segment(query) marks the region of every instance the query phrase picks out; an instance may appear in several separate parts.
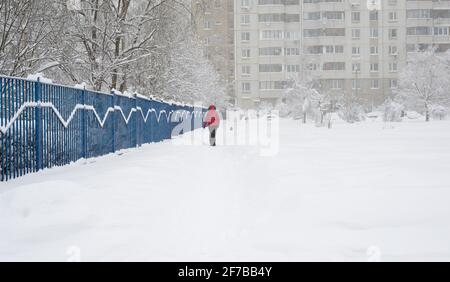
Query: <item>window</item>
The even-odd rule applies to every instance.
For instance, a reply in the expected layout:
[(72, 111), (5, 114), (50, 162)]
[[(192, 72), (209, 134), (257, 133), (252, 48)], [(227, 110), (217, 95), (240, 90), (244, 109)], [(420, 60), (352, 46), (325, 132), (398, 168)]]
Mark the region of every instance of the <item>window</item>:
[(358, 79), (353, 79), (352, 82), (352, 89), (354, 90), (361, 89), (361, 81)]
[(321, 68), (325, 71), (340, 71), (345, 70), (345, 62), (327, 62), (323, 64), (323, 68)]
[(448, 36), (450, 34), (449, 31), (449, 27), (434, 27), (434, 35), (441, 36)]
[(345, 36), (345, 28), (329, 28), (321, 29), (323, 28), (319, 28), (315, 29), (305, 29), (304, 32), (304, 36), (307, 37), (311, 37), (330, 36)]
[(388, 3), (390, 6), (396, 6), (397, 4), (397, 0), (389, 0)]
[(283, 39), (283, 32), (280, 30), (264, 30), (262, 31), (261, 32), (261, 40), (279, 40)]
[(373, 55), (378, 55), (378, 46), (371, 46), (370, 49), (370, 54)]
[(250, 0), (241, 0), (241, 7), (244, 8), (249, 8), (250, 6)]
[(331, 54), (334, 53), (334, 46), (332, 45), (328, 45), (330, 46), (325, 46), (325, 53)]
[(391, 62), (393, 63), (389, 63), (389, 71), (392, 72), (397, 72), (398, 70), (398, 64), (395, 62)]
[(360, 22), (360, 12), (352, 12), (352, 22)]
[(389, 85), (391, 89), (395, 89), (398, 88), (398, 80), (394, 79), (392, 79), (389, 81)]
[(274, 13), (272, 14), (259, 14), (258, 16), (259, 22), (264, 23), (269, 23), (284, 22), (288, 23), (293, 22), (300, 22), (300, 15), (298, 14), (288, 14)]
[(242, 25), (246, 25), (250, 24), (250, 15), (242, 15), (241, 18), (241, 23)]
[(417, 26), (415, 27), (408, 27), (407, 30), (407, 34), (408, 36), (417, 35), (431, 35), (431, 27), (423, 26)]
[(299, 5), (299, 0), (258, 0), (258, 5)]
[(352, 39), (360, 39), (361, 31), (360, 29), (352, 29)]
[(389, 54), (392, 55), (396, 55), (398, 54), (398, 50), (397, 46), (389, 46)]
[(287, 84), (287, 82), (285, 81), (261, 81), (260, 83), (259, 81), (259, 86), (260, 90), (281, 90), (286, 88)]
[(315, 71), (320, 70), (320, 65), (315, 63), (309, 63), (306, 68), (307, 70), (311, 71)]
[(305, 37), (320, 37), (322, 34), (322, 29), (305, 29), (304, 32)]
[(344, 53), (344, 46), (342, 45), (336, 45), (334, 49), (335, 49), (335, 53), (340, 54)]
[(370, 66), (370, 71), (373, 72), (378, 72), (379, 70), (379, 64), (377, 63), (371, 63)]
[(410, 19), (430, 19), (431, 17), (431, 10), (427, 9), (415, 9), (411, 10), (407, 10), (407, 18)]
[(369, 19), (372, 21), (378, 21), (378, 11), (370, 11)]
[(344, 1), (342, 0), (303, 0), (305, 4), (312, 3), (340, 3)]
[(389, 21), (394, 22), (398, 21), (398, 16), (397, 12), (389, 12)]
[(204, 24), (204, 28), (207, 29), (211, 29), (211, 22), (209, 21), (205, 21)]
[(326, 28), (324, 34), (326, 36), (345, 36), (345, 28)]
[(450, 10), (448, 9), (434, 9), (431, 11), (431, 15), (433, 19), (449, 19), (450, 17)]
[(299, 56), (300, 54), (300, 49), (298, 48), (285, 48), (284, 51), (285, 51), (284, 55), (287, 56)]
[(320, 20), (321, 18), (321, 12), (307, 12), (309, 13), (304, 13), (304, 20)]
[(243, 82), (242, 85), (242, 92), (250, 92), (251, 90), (251, 84), (248, 82)]
[(371, 80), (371, 89), (379, 89), (379, 81), (378, 79), (375, 79)]
[(361, 64), (359, 63), (353, 63), (352, 66), (352, 72), (357, 73), (355, 72), (360, 72), (361, 70)]
[(378, 38), (379, 32), (378, 28), (370, 28), (370, 37), (373, 38)]
[(398, 36), (397, 29), (389, 29), (389, 39), (397, 39)]
[(259, 67), (259, 72), (264, 73), (271, 73), (282, 72), (283, 70), (283, 68), (281, 64), (260, 64)]
[(251, 50), (249, 49), (242, 49), (242, 58), (250, 58), (251, 56)]
[(287, 23), (296, 23), (300, 22), (300, 15), (298, 14), (284, 14), (284, 19), (283, 21)]
[(286, 72), (291, 73), (299, 73), (300, 71), (300, 65), (286, 65)]
[(250, 32), (242, 32), (241, 35), (241, 40), (244, 41), (250, 41)]
[(360, 54), (360, 47), (354, 47), (356, 46), (352, 47), (352, 55), (355, 56), (359, 56)]
[(330, 85), (331, 83), (330, 87), (333, 89), (342, 89), (343, 87), (343, 80), (335, 79), (337, 80), (331, 80)]
[(339, 11), (327, 11), (322, 13), (322, 18), (330, 20), (344, 20), (345, 16), (345, 12)]
[(251, 67), (247, 65), (243, 65), (245, 66), (242, 66), (242, 74), (247, 76), (251, 74)]
[(307, 54), (323, 54), (323, 46), (321, 45), (315, 45), (313, 46), (307, 46), (306, 51)]
[(300, 40), (300, 32), (292, 31), (286, 31), (284, 34), (284, 39), (287, 40)]
[(282, 48), (280, 47), (266, 47), (264, 48), (260, 48), (259, 51), (259, 55), (262, 56), (278, 56), (282, 55)]
[(416, 45), (414, 44), (408, 44), (407, 43), (406, 48), (407, 53), (415, 52), (416, 50)]

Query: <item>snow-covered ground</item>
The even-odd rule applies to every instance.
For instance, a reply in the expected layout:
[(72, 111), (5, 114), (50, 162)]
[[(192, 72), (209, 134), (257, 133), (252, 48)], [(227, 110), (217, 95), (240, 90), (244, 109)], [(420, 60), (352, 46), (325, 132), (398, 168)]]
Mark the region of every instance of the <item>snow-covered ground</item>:
[(280, 131), (280, 152), (275, 157), (262, 157), (258, 148), (231, 146), (176, 146), (170, 141), (93, 160), (46, 171), (7, 183), (0, 183), (0, 261), (40, 261), (56, 260), (111, 261), (317, 261), (357, 261), (450, 260), (450, 122), (411, 122), (386, 124), (379, 122), (367, 122), (356, 124), (338, 124), (331, 130), (282, 119)]

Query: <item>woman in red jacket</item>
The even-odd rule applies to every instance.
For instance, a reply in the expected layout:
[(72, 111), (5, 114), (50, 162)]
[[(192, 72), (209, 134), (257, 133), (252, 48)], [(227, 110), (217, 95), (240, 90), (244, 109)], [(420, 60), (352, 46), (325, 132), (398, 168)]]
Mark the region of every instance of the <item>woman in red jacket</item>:
[(210, 132), (210, 145), (212, 146), (216, 146), (216, 137), (217, 129), (219, 128), (220, 124), (220, 119), (219, 115), (216, 110), (217, 110), (215, 106), (211, 105), (207, 114), (204, 120), (204, 128), (208, 127)]

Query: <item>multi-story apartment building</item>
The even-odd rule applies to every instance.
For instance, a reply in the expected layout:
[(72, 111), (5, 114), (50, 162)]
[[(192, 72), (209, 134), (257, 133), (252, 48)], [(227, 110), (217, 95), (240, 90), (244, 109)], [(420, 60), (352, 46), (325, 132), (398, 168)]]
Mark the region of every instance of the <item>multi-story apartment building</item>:
[(413, 52), (417, 50), (422, 50), (431, 47), (435, 47), (438, 52), (444, 52), (450, 49), (450, 0), (418, 0), (414, 1), (406, 0), (406, 21), (407, 25), (406, 36), (406, 48), (407, 52)]
[(264, 101), (275, 103), (280, 99), (286, 85), (288, 76), (298, 72), (301, 65), (302, 31), (302, 6), (298, 0), (236, 0), (235, 7), (236, 83), (237, 105), (243, 108), (253, 107)]
[(193, 0), (192, 2), (195, 27), (199, 38), (203, 41), (205, 48), (204, 52), (205, 56), (209, 58), (221, 76), (223, 80), (227, 85), (227, 94), (234, 103), (235, 96), (234, 89), (235, 91), (234, 81), (235, 77), (234, 68), (235, 67), (234, 60), (234, 0)]
[(317, 84), (321, 91), (351, 92), (362, 98), (367, 108), (380, 105), (398, 84), (398, 72), (406, 62), (407, 52), (425, 48), (432, 45), (437, 46), (439, 51), (446, 51), (450, 46), (450, 0), (422, 0), (418, 1), (402, 0), (235, 0), (236, 58), (236, 89), (238, 105), (245, 108), (254, 107), (264, 101), (275, 103), (279, 102), (289, 82), (296, 78), (301, 80), (312, 77), (318, 80)]

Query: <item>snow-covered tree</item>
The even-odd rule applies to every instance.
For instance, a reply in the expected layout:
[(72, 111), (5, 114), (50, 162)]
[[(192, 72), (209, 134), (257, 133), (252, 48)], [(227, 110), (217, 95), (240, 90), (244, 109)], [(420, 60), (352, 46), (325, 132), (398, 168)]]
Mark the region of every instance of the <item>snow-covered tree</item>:
[(317, 82), (312, 76), (308, 76), (304, 79), (296, 78), (292, 78), (288, 83), (288, 87), (284, 93), (283, 102), (284, 106), (291, 116), (296, 117), (302, 116), (305, 124), (308, 116), (314, 116), (317, 112), (317, 101), (321, 95), (317, 90)]
[(430, 120), (431, 109), (433, 105), (440, 105), (442, 106), (450, 104), (450, 70), (448, 57), (449, 53), (440, 54), (435, 52), (435, 49), (429, 49), (422, 52), (417, 52), (409, 54), (407, 64), (400, 73), (399, 85), (396, 100), (406, 105), (408, 109), (416, 110), (423, 113), (426, 117), (426, 121)]
[(432, 106), (431, 109), (431, 114), (433, 118), (434, 119), (439, 120), (443, 120), (447, 117), (448, 113), (448, 109), (446, 107), (437, 105), (439, 106)]
[(362, 98), (352, 91), (344, 91), (339, 103), (339, 116), (344, 120), (350, 123), (358, 122), (365, 120), (365, 111), (364, 111)]
[(393, 101), (389, 97), (381, 107), (383, 111), (383, 120), (386, 122), (399, 122), (403, 119), (402, 118), (405, 108), (403, 105)]
[(53, 55), (54, 48), (52, 48), (52, 44), (57, 34), (61, 34), (61, 23), (63, 18), (60, 7), (57, 0), (0, 0), (0, 73), (12, 76), (25, 76), (30, 73), (42, 71), (51, 65), (46, 64)]
[(210, 61), (206, 59), (203, 53), (203, 47), (195, 35), (188, 32), (182, 36), (177, 45), (169, 52), (169, 58), (168, 67), (164, 75), (166, 85), (164, 95), (167, 98), (178, 101), (186, 101), (191, 103), (202, 102), (205, 104), (214, 104), (221, 108), (226, 107), (227, 103), (225, 84), (218, 73), (214, 68)]
[[(143, 95), (169, 98), (179, 101), (213, 103), (223, 106), (226, 104), (225, 87), (217, 72), (203, 55), (203, 46), (195, 39), (191, 4), (192, 0), (153, 0), (143, 1), (121, 0), (1, 0), (0, 4), (0, 74), (25, 77), (29, 74), (41, 73), (60, 84), (77, 84), (86, 83), (87, 88), (100, 91), (118, 90), (122, 92), (134, 91)], [(202, 0), (206, 5), (211, 1)]]

